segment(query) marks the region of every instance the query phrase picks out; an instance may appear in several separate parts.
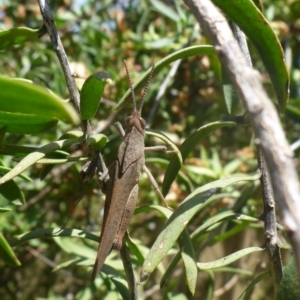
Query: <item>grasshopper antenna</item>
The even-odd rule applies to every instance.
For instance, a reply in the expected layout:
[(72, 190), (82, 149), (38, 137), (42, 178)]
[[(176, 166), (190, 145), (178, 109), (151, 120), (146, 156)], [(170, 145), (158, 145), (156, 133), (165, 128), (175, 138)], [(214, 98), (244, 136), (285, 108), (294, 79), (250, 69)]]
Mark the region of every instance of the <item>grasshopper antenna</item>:
[(148, 88), (150, 84), (154, 70), (154, 64), (151, 69), (150, 73), (145, 86), (141, 101), (139, 108), (139, 112), (141, 113), (142, 108), (145, 96), (148, 90)]
[(136, 101), (133, 87), (131, 79), (129, 73), (127, 65), (126, 60), (124, 60), (124, 64), (125, 66), (126, 72), (130, 87), (132, 96), (133, 103), (134, 107), (134, 111), (136, 111)]

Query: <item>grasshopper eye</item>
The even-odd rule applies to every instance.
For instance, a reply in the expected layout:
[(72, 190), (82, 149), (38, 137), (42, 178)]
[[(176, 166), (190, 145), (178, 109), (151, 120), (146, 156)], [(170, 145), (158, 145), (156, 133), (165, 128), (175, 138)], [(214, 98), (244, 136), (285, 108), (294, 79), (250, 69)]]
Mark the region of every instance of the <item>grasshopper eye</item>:
[(140, 122), (140, 123), (144, 129), (146, 127), (146, 123), (144, 119), (143, 118), (139, 118)]

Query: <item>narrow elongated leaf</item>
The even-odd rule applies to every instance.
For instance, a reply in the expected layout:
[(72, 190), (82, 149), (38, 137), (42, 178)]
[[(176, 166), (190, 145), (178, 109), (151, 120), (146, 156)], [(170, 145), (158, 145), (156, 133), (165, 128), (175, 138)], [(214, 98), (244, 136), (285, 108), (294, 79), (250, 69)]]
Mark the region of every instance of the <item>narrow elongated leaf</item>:
[(105, 72), (98, 72), (89, 76), (84, 83), (81, 90), (80, 97), (80, 103), (81, 115), (83, 120), (91, 120), (95, 115), (99, 107), (100, 101), (105, 87), (107, 83), (111, 84), (112, 80), (109, 74)]
[(170, 47), (181, 35), (177, 33), (169, 37), (167, 37), (151, 40), (146, 40), (142, 38), (141, 37), (141, 36), (130, 32), (129, 37), (136, 45), (140, 45), (145, 49), (151, 50), (156, 49), (160, 49), (163, 47)]
[[(239, 297), (237, 300), (240, 300), (249, 299), (248, 296), (251, 292), (254, 286), (263, 279), (270, 276), (270, 272), (268, 271), (266, 271), (257, 276), (248, 286), (245, 290)], [(294, 297), (293, 299), (295, 299)]]
[(33, 134), (40, 133), (55, 127), (58, 121), (56, 118), (41, 117), (41, 116), (6, 112), (0, 111), (0, 127), (7, 126), (7, 132), (21, 134)]
[(1, 178), (0, 179), (0, 185), (4, 183), (18, 175), (25, 170), (34, 164), (40, 159), (44, 158), (46, 155), (55, 151), (58, 150), (71, 146), (73, 144), (82, 142), (82, 138), (76, 138), (74, 139), (65, 140), (61, 140), (54, 142), (53, 142), (41, 147), (36, 151), (29, 154), (16, 165), (11, 171), (6, 174)]
[(17, 257), (15, 255), (13, 251), (8, 243), (2, 234), (1, 232), (0, 234), (0, 258), (7, 264), (11, 266), (20, 266), (21, 264)]
[[(0, 173), (1, 175), (7, 173), (13, 169), (6, 167), (3, 166), (0, 166)], [(29, 177), (25, 175), (21, 174), (20, 173), (19, 177), (29, 182), (30, 182), (34, 181)]]
[[(182, 49), (174, 52), (166, 57), (155, 64), (154, 69), (154, 73), (158, 72), (162, 69), (167, 66), (171, 63), (179, 59), (187, 58), (188, 57), (198, 55), (207, 55), (214, 56), (216, 55), (214, 49), (214, 47), (206, 45), (202, 45), (198, 46), (193, 46)], [(148, 69), (143, 75), (142, 74), (139, 80), (133, 84), (133, 89), (136, 91), (144, 85), (152, 69), (152, 68)], [(115, 107), (114, 109), (116, 110), (120, 108), (130, 97), (131, 93), (129, 88), (127, 91)]]
[(67, 253), (69, 253), (77, 255), (81, 257), (91, 259), (95, 258), (97, 252), (90, 247), (85, 246), (82, 242), (74, 239), (68, 238), (54, 237), (53, 239), (57, 245)]
[(167, 136), (162, 133), (158, 131), (152, 130), (147, 128), (145, 131), (147, 135), (153, 136), (158, 138), (165, 142), (166, 144), (172, 148), (172, 150), (177, 151), (177, 154), (179, 161), (183, 161), (182, 160), (181, 154), (178, 148)]
[[(206, 229), (217, 222), (221, 221), (222, 219), (226, 218), (231, 215), (235, 215), (233, 213), (229, 212), (219, 213), (216, 217), (213, 217), (209, 219), (201, 226), (195, 231), (190, 236), (193, 243), (194, 241), (200, 233), (201, 233)], [(178, 252), (174, 257), (172, 261), (168, 267), (166, 271), (161, 280), (161, 286), (162, 286), (168, 277), (168, 276), (174, 272), (174, 268), (175, 268), (180, 259), (180, 252)]]
[(199, 142), (202, 139), (208, 135), (213, 131), (220, 128), (227, 126), (232, 126), (237, 123), (231, 122), (215, 122), (203, 126), (198, 129), (189, 136), (179, 148), (182, 158), (182, 163), (178, 160), (177, 156), (173, 156), (167, 169), (165, 175), (162, 188), (162, 194), (165, 196), (168, 192), (171, 185), (175, 179), (179, 171), (182, 164), (189, 154)]
[(25, 204), (25, 198), (23, 193), (20, 189), (18, 185), (12, 180), (9, 181), (1, 185), (0, 186), (0, 194), (6, 198), (6, 199), (15, 203), (20, 203)]
[(33, 84), (19, 80), (15, 80), (5, 77), (0, 77), (0, 111), (6, 112), (26, 114), (35, 115), (48, 118), (55, 118), (76, 124), (79, 124), (79, 118), (74, 108), (68, 103), (64, 101), (52, 93), (50, 93), (45, 89)]
[(186, 275), (186, 279), (189, 290), (193, 296), (195, 293), (198, 272), (197, 270), (196, 259), (194, 249), (188, 233), (185, 229), (187, 238), (182, 235), (179, 238), (179, 243), (181, 255), (184, 265)]
[(157, 10), (159, 13), (164, 15), (170, 19), (175, 22), (179, 22), (180, 19), (178, 15), (171, 7), (172, 6), (168, 6), (161, 1), (157, 0), (150, 0), (151, 3), (155, 10)]
[(77, 229), (71, 229), (51, 228), (47, 228), (43, 229), (39, 229), (28, 232), (14, 237), (9, 239), (8, 241), (11, 247), (17, 246), (28, 241), (35, 239), (37, 239), (49, 237), (71, 237), (84, 238), (97, 242), (99, 242), (99, 236), (98, 236), (86, 231)]
[(212, 182), (201, 187), (196, 190), (191, 194), (181, 203), (168, 220), (163, 230), (157, 238), (144, 262), (141, 277), (141, 281), (145, 280), (161, 261), (174, 244), (183, 230), (185, 230), (187, 225), (194, 215), (200, 211), (205, 201), (219, 189), (223, 188), (229, 185), (243, 181), (249, 181), (258, 179), (261, 174), (256, 174), (252, 175), (232, 176), (228, 178)]
[(198, 268), (201, 270), (209, 270), (226, 266), (234, 262), (242, 257), (252, 253), (265, 250), (264, 248), (258, 247), (250, 247), (236, 252), (220, 259), (211, 262), (203, 263), (197, 263)]
[(225, 101), (227, 110), (229, 114), (231, 114), (236, 115), (238, 112), (238, 110), (241, 105), (240, 101), (235, 91), (231, 81), (223, 67), (222, 70), (222, 80), (223, 94)]
[(129, 300), (131, 299), (126, 280), (118, 277), (112, 276), (111, 279), (114, 283), (119, 292), (123, 299), (124, 300)]
[(38, 30), (31, 29), (26, 27), (17, 27), (19, 28), (14, 28), (0, 32), (0, 50), (10, 47), (14, 45), (22, 44), (22, 43), (30, 41), (34, 41), (38, 40)]
[[(189, 290), (194, 295), (196, 286), (197, 278), (197, 268), (195, 255), (193, 247), (187, 229), (184, 229), (180, 236), (178, 240), (181, 251), (181, 257), (182, 257), (186, 273), (186, 278)], [(135, 210), (135, 214), (143, 212), (148, 212), (152, 210), (156, 210), (160, 212), (168, 219), (171, 215), (171, 211), (164, 207), (156, 205), (150, 205), (146, 206), (139, 207)], [(170, 272), (164, 272), (163, 277), (161, 283), (161, 288), (165, 281), (171, 274)], [(144, 264), (144, 258), (142, 262)]]
[(216, 5), (235, 23), (236, 23), (256, 47), (261, 57), (264, 64), (273, 84), (274, 89), (276, 93), (280, 109), (284, 112), (289, 96), (289, 75), (284, 60), (284, 56), (282, 48), (278, 39), (268, 22), (261, 12), (251, 0), (233, 0), (229, 1), (219, 0), (211, 0)]
[(52, 272), (56, 272), (62, 269), (73, 266), (89, 266), (93, 264), (94, 262), (94, 260), (90, 259), (79, 258), (71, 260), (62, 263), (56, 266), (52, 271)]

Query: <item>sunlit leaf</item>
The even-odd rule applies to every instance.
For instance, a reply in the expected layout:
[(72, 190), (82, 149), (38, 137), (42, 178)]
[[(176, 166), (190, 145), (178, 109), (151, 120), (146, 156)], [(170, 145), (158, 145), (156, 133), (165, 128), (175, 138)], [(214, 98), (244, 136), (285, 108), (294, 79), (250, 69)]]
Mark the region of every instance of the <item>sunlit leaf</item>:
[(80, 97), (80, 103), (81, 115), (83, 120), (91, 120), (95, 115), (98, 110), (101, 98), (105, 87), (107, 83), (110, 84), (113, 82), (109, 74), (105, 72), (98, 72), (89, 76), (84, 83), (81, 90)]
[(179, 22), (180, 19), (177, 13), (172, 9), (170, 5), (167, 5), (161, 1), (157, 0), (150, 0), (151, 3), (154, 9), (158, 11), (161, 14), (165, 16), (175, 22)]
[(17, 257), (15, 255), (13, 251), (8, 243), (2, 234), (1, 232), (0, 234), (0, 258), (7, 264), (11, 266), (20, 266), (21, 264)]
[(263, 249), (265, 248), (257, 247), (250, 247), (236, 252), (220, 259), (211, 262), (203, 263), (197, 263), (198, 268), (201, 270), (209, 270), (226, 266), (247, 255), (256, 252), (265, 250)]
[(79, 118), (74, 108), (68, 103), (67, 103), (52, 93), (50, 93), (46, 90), (34, 84), (13, 79), (6, 77), (0, 77), (0, 100), (0, 111), (13, 113), (17, 113), (35, 115), (48, 118), (55, 118), (76, 124), (79, 124)]
[(252, 175), (234, 176), (220, 180), (215, 181), (205, 185), (197, 189), (186, 198), (177, 208), (168, 220), (163, 230), (157, 238), (144, 262), (141, 277), (141, 281), (145, 280), (161, 261), (174, 244), (183, 230), (185, 230), (187, 225), (193, 216), (200, 211), (203, 205), (206, 200), (220, 189), (232, 184), (244, 181), (249, 181), (256, 180), (261, 175), (257, 174)]
[(179, 170), (180, 170), (182, 164), (189, 154), (199, 142), (202, 139), (208, 135), (213, 131), (223, 127), (236, 125), (234, 122), (215, 122), (203, 126), (198, 129), (189, 136), (183, 143), (179, 148), (182, 158), (182, 162), (178, 160), (177, 156), (173, 156), (167, 169), (165, 175), (162, 188), (162, 194), (165, 196), (168, 192), (172, 183), (175, 179)]
[(14, 28), (0, 32), (0, 50), (10, 47), (14, 45), (22, 44), (22, 43), (30, 41), (34, 41), (38, 40), (38, 30), (36, 29), (32, 29), (25, 27), (17, 27), (19, 28)]
[(212, 2), (220, 8), (233, 22), (237, 24), (256, 47), (267, 70), (273, 84), (274, 89), (276, 93), (279, 105), (281, 110), (284, 111), (289, 97), (289, 75), (285, 64), (283, 51), (280, 42), (266, 19), (254, 3), (250, 0), (231, 0), (230, 2), (221, 0), (212, 0)]
[(74, 138), (76, 139), (62, 140), (58, 140), (60, 141), (53, 142), (41, 147), (35, 152), (33, 152), (29, 154), (16, 165), (11, 171), (6, 174), (1, 178), (0, 179), (0, 185), (20, 174), (22, 172), (34, 164), (39, 160), (43, 158), (48, 154), (60, 149), (62, 149), (70, 146), (73, 144), (82, 142), (82, 138)]
[(13, 133), (24, 134), (33, 134), (40, 133), (55, 127), (58, 121), (56, 118), (41, 117), (41, 116), (25, 114), (17, 113), (13, 113), (0, 111), (0, 126), (7, 126), (7, 132)]
[(86, 139), (86, 143), (92, 147), (92, 148), (96, 150), (100, 150), (104, 147), (108, 140), (108, 139), (105, 135), (101, 134), (94, 134), (90, 136), (89, 136), (87, 140)]

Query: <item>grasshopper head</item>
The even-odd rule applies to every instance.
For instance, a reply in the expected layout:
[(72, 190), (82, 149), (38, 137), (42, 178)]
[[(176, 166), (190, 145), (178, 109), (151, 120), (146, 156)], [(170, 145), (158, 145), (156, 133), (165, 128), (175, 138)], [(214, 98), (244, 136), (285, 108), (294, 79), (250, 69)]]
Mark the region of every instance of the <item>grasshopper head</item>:
[(130, 131), (134, 126), (138, 131), (138, 132), (144, 135), (144, 130), (146, 126), (146, 122), (145, 121), (141, 116), (141, 115), (140, 111), (136, 110), (134, 110), (131, 116), (127, 117), (126, 121), (127, 125), (127, 131)]

